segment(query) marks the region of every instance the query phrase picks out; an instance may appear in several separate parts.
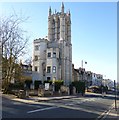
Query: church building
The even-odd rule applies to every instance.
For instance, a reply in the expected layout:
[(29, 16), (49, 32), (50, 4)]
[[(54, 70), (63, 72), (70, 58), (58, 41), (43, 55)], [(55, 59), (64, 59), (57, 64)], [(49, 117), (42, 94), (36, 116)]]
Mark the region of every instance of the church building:
[(61, 8), (61, 12), (58, 12), (52, 13), (51, 7), (49, 8), (48, 23), (48, 36), (45, 38), (34, 39), (33, 46), (34, 47), (33, 52), (33, 56), (32, 75), (32, 79), (33, 81), (38, 80), (43, 81), (41, 82), (48, 80), (62, 80), (64, 81), (64, 85), (68, 85), (71, 83), (72, 79), (72, 52), (71, 33), (71, 15), (69, 10), (66, 14), (64, 10), (64, 5), (62, 2)]

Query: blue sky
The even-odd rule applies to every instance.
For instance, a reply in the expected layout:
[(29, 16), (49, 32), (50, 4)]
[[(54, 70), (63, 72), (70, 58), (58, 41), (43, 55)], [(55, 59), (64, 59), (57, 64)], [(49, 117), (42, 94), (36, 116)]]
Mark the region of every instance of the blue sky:
[[(65, 12), (69, 10), (69, 8), (71, 12), (72, 30), (71, 38), (72, 42), (72, 50), (73, 58), (72, 58), (75, 68), (77, 68), (81, 67), (81, 60), (87, 61), (87, 64), (83, 66), (87, 69), (86, 70), (101, 74), (110, 79), (115, 80), (117, 79), (117, 4), (114, 2), (64, 2), (65, 8)], [(29, 56), (32, 55), (32, 44), (34, 39), (41, 38), (47, 36), (48, 30), (48, 23), (47, 25), (48, 17), (48, 9), (50, 5), (51, 7), (53, 12), (54, 12), (56, 8), (56, 11), (60, 11), (61, 7), (61, 2), (44, 2), (46, 3), (41, 2), (33, 3), (28, 2), (25, 2), (21, 3), (1, 3), (0, 15), (4, 16), (15, 13), (30, 18), (21, 26), (28, 32), (28, 36), (30, 36), (29, 49)]]

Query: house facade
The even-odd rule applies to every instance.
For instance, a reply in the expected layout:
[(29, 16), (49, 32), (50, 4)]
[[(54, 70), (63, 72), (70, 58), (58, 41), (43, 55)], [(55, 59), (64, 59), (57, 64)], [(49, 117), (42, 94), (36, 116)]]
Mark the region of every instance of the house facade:
[(101, 86), (103, 83), (103, 75), (94, 73), (92, 73), (92, 85), (95, 86)]
[(2, 42), (0, 40), (0, 88), (2, 88)]

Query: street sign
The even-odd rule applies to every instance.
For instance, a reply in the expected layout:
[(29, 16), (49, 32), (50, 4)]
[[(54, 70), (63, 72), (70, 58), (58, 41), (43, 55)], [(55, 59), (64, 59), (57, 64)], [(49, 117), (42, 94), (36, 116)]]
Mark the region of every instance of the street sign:
[(45, 90), (49, 90), (49, 83), (45, 83)]

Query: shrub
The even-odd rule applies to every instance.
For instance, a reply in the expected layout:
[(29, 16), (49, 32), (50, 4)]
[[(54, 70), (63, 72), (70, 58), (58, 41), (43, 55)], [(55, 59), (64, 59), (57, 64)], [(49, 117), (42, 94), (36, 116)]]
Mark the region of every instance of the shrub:
[(37, 89), (38, 89), (40, 84), (42, 84), (42, 81), (36, 80), (34, 82), (34, 88)]
[(30, 85), (32, 84), (32, 81), (30, 80), (25, 80), (26, 88), (30, 89)]
[(79, 92), (83, 92), (84, 94), (85, 90), (85, 82), (79, 81), (76, 81), (72, 82), (72, 85), (76, 88), (76, 92), (81, 93)]
[(59, 90), (61, 86), (61, 84), (62, 86), (64, 82), (62, 81), (64, 80), (56, 80), (55, 83), (55, 91), (59, 91)]
[(8, 94), (14, 94), (13, 90), (17, 90), (24, 89), (24, 84), (22, 82), (18, 82), (16, 83), (12, 84), (14, 83), (9, 83), (9, 86), (8, 84), (7, 89), (6, 87), (3, 91), (3, 93)]
[(24, 88), (24, 84), (20, 82), (19, 83), (9, 84), (9, 88), (14, 89), (23, 89)]

